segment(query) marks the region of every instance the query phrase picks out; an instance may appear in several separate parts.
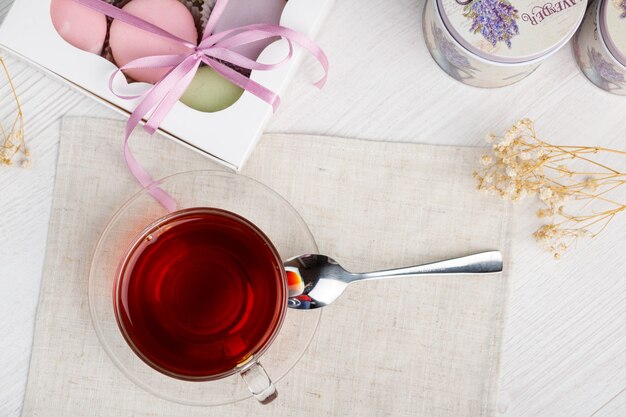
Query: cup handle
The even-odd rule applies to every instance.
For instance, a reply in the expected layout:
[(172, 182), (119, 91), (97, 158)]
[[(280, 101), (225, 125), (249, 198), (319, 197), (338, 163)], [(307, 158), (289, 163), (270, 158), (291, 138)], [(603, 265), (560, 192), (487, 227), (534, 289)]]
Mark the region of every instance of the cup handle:
[(239, 373), (253, 395), (261, 404), (268, 404), (276, 398), (278, 394), (276, 389), (270, 378), (265, 370), (259, 362), (254, 362), (244, 370)]

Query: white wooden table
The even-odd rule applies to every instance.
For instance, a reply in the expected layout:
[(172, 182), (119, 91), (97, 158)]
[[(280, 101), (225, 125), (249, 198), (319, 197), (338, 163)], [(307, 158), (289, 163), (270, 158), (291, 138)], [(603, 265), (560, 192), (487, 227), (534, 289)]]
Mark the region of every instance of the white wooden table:
[[(569, 44), (524, 81), (499, 90), (479, 90), (455, 82), (437, 68), (425, 48), (420, 26), (423, 0), (366, 1), (339, 0), (318, 39), (332, 61), (330, 82), (322, 92), (310, 85), (320, 73), (313, 60), (305, 62), (268, 129), (272, 132), (297, 132), (340, 135), (371, 139), (480, 146), (487, 131), (505, 128), (520, 117), (533, 117), (541, 134), (555, 143), (626, 148), (626, 97), (611, 96), (590, 84), (576, 68)], [(516, 228), (511, 237), (513, 244), (511, 297), (501, 367), (499, 411), (503, 416), (626, 417), (626, 212), (597, 240), (582, 244), (557, 263), (539, 249), (529, 236), (536, 225), (531, 203), (517, 210)], [(12, 57), (8, 63), (24, 107), (27, 140), (32, 150), (33, 169), (0, 168), (0, 417), (19, 416), (27, 375), (36, 306), (44, 258), (59, 135), (59, 119), (63, 114), (120, 117), (101, 105)], [(1, 83), (0, 107), (1, 120), (8, 120), (10, 98), (5, 82)], [(6, 13), (12, 0), (0, 0), (0, 17)]]

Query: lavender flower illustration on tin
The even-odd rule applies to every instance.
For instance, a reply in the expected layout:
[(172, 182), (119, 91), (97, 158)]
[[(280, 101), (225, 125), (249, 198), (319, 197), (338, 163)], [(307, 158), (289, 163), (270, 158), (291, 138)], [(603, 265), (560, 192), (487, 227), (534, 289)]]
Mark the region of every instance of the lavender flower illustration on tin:
[(454, 44), (446, 39), (442, 30), (438, 27), (432, 24), (432, 31), (436, 47), (449, 63), (458, 68), (464, 69), (472, 67), (467, 57), (463, 55), (455, 48)]
[(590, 63), (592, 68), (595, 73), (599, 75), (602, 79), (609, 83), (618, 85), (624, 83), (625, 79), (623, 74), (615, 69), (611, 63), (606, 61), (600, 53), (593, 48), (588, 50), (588, 55), (590, 59)]
[[(431, 32), (434, 39), (435, 48), (431, 52), (434, 58), (439, 64), (443, 70), (457, 80), (466, 80), (474, 78), (473, 73), (478, 70), (473, 67), (468, 58), (459, 51), (451, 41), (447, 39), (443, 31), (435, 23), (431, 23)], [(436, 51), (439, 53), (432, 53)]]
[(511, 49), (511, 38), (519, 33), (519, 28), (516, 21), (519, 17), (517, 9), (507, 0), (475, 0), (465, 6), (464, 16), (473, 20), (470, 30), (474, 33), (479, 33), (494, 46), (499, 42), (504, 42)]
[(622, 11), (621, 18), (626, 18), (626, 0), (622, 0), (621, 5)]

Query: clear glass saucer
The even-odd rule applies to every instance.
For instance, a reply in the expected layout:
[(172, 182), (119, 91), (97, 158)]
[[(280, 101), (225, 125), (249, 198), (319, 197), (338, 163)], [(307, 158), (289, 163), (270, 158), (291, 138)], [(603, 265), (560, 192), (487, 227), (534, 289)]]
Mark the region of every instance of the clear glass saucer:
[[(125, 203), (110, 221), (97, 244), (91, 266), (89, 281), (89, 300), (91, 316), (95, 330), (102, 346), (115, 365), (130, 379), (140, 387), (164, 399), (189, 405), (210, 406), (227, 404), (250, 398), (251, 394), (241, 377), (237, 374), (219, 380), (199, 382), (185, 381), (166, 376), (150, 367), (135, 354), (126, 342), (117, 325), (113, 304), (113, 290), (117, 269), (126, 251), (146, 226), (169, 213), (146, 191), (142, 190)], [(157, 185), (168, 193), (176, 200), (179, 210), (194, 207), (211, 207), (224, 209), (240, 215), (251, 221), (268, 236), (284, 260), (305, 253), (318, 253), (317, 245), (305, 222), (290, 204), (270, 188), (245, 176), (222, 171), (193, 171), (173, 175), (158, 181)], [(287, 309), (285, 320), (277, 337), (260, 359), (261, 363), (280, 391), (280, 381), (300, 359), (309, 345), (317, 329), (321, 316), (321, 309), (306, 311)]]

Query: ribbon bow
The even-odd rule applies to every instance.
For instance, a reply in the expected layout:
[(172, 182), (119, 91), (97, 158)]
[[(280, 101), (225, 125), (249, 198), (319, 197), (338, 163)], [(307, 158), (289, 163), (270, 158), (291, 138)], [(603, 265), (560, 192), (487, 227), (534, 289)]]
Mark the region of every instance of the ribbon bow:
[[(140, 184), (169, 211), (176, 210), (176, 202), (165, 191), (158, 187), (153, 179), (134, 158), (128, 144), (130, 136), (142, 119), (146, 118), (144, 129), (152, 135), (163, 120), (188, 87), (201, 63), (206, 64), (226, 79), (270, 104), (276, 110), (280, 102), (278, 95), (223, 63), (228, 62), (245, 69), (266, 71), (274, 69), (288, 62), (293, 56), (293, 43), (297, 44), (309, 51), (320, 63), (324, 70), (324, 76), (314, 84), (320, 88), (325, 84), (329, 67), (328, 60), (323, 50), (307, 37), (296, 31), (282, 26), (270, 24), (254, 24), (215, 33), (214, 29), (229, 0), (217, 0), (202, 35), (201, 41), (197, 45), (180, 38), (151, 23), (100, 0), (73, 0), (78, 3), (115, 19), (181, 44), (189, 50), (188, 54), (149, 56), (136, 59), (117, 69), (109, 79), (109, 89), (117, 96), (123, 99), (142, 98), (128, 119), (125, 131), (124, 152), (127, 165)], [(113, 85), (115, 78), (124, 70), (139, 68), (171, 68), (162, 78), (143, 94), (134, 96), (126, 96), (115, 93)], [(281, 37), (287, 41), (289, 48), (288, 54), (281, 61), (271, 64), (263, 64), (250, 59), (233, 50), (238, 46), (274, 37)]]

